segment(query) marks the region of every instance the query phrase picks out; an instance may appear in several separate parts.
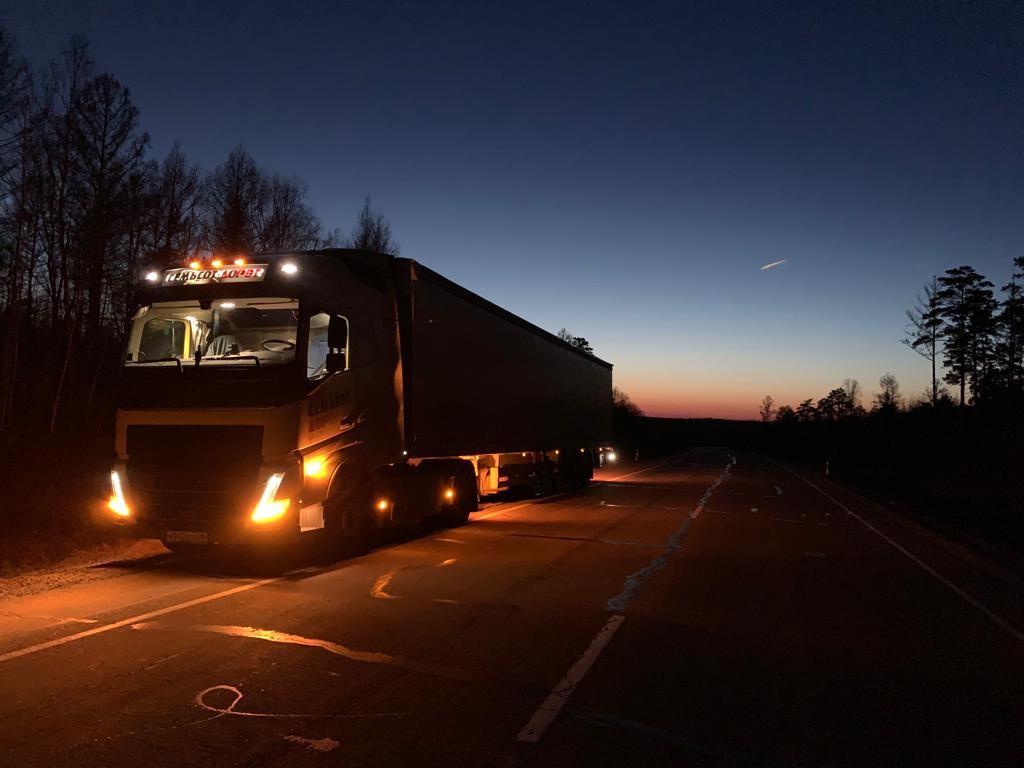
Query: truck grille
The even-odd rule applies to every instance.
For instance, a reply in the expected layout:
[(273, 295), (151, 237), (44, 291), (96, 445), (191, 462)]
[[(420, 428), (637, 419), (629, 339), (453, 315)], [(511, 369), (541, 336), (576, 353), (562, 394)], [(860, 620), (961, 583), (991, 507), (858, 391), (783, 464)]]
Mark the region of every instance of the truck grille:
[(170, 523), (216, 523), (227, 520), (244, 511), (253, 499), (261, 457), (262, 426), (165, 426), (131, 425), (127, 431), (128, 478), (132, 495), (142, 518)]

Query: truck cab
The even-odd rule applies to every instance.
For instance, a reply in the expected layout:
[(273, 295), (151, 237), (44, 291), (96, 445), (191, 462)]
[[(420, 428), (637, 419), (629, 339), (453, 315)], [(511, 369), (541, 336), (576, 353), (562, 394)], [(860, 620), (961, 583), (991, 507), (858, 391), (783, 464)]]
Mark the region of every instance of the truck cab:
[[(346, 477), (367, 498), (366, 477), (373, 467), (402, 459), (402, 434), (393, 380), (399, 367), (394, 302), (367, 260), (355, 252), (342, 255), (286, 254), (191, 263), (181, 268), (150, 272), (135, 299), (120, 381), (109, 509), (116, 523), (132, 527), (138, 535), (159, 538), (169, 545), (230, 543), (256, 535), (281, 537), (325, 527), (325, 515), (340, 514), (337, 526), (345, 528), (346, 505), (373, 506), (368, 498), (355, 499), (341, 487)], [(328, 498), (336, 499), (339, 509), (325, 509)], [(353, 530), (362, 520), (347, 522)]]

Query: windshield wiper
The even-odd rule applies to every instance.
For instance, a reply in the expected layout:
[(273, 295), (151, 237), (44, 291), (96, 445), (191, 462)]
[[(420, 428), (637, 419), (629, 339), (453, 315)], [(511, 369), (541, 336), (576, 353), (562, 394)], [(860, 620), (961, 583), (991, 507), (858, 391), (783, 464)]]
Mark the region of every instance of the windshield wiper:
[(179, 373), (183, 372), (182, 362), (180, 358), (174, 357), (167, 357), (165, 358), (161, 358), (150, 360), (129, 361), (129, 364), (134, 365), (156, 364), (157, 363), (175, 362), (177, 366)]

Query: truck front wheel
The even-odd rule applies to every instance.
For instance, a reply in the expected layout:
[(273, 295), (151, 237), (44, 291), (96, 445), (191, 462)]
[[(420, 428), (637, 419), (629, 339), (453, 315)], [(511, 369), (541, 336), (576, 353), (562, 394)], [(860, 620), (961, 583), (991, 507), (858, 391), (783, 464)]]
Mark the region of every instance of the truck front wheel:
[(345, 497), (337, 496), (326, 501), (324, 511), (324, 524), (326, 536), (332, 553), (344, 558), (351, 557), (361, 554), (369, 548), (373, 529), (371, 514), (372, 501), (369, 493), (358, 492)]

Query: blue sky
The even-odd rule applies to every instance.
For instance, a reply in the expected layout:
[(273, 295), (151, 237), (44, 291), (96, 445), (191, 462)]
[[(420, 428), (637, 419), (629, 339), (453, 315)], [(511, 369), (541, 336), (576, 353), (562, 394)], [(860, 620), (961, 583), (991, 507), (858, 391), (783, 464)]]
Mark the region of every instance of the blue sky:
[[(847, 377), (857, 377), (870, 393), (881, 373), (894, 372), (909, 395), (926, 387), (927, 363), (900, 345), (905, 311), (930, 275), (969, 262), (1001, 285), (1024, 237), (1024, 12), (1019, 4), (812, 3), (552, 4), (444, 3), (118, 3), (15, 0), (0, 15), (34, 63), (52, 59), (73, 32), (88, 36), (99, 64), (130, 86), (158, 155), (179, 139), (191, 159), (209, 168), (242, 142), (265, 167), (305, 179), (313, 207), (328, 227), (349, 227), (366, 193), (391, 220), (403, 252), (550, 330), (567, 325), (616, 365), (615, 381), (653, 415), (753, 416), (764, 393), (783, 403), (821, 395)], [(787, 262), (767, 272), (759, 266), (781, 259)]]

